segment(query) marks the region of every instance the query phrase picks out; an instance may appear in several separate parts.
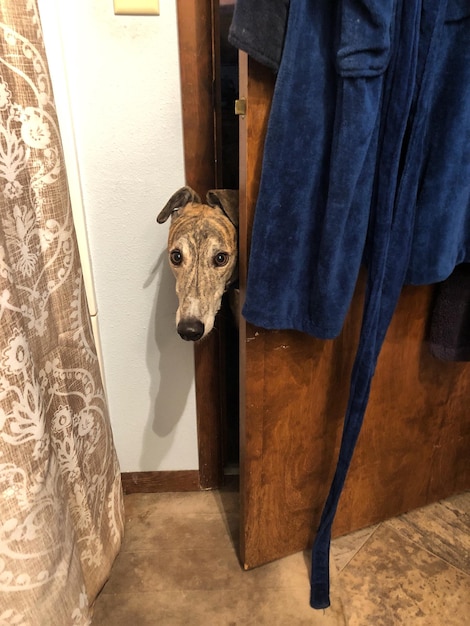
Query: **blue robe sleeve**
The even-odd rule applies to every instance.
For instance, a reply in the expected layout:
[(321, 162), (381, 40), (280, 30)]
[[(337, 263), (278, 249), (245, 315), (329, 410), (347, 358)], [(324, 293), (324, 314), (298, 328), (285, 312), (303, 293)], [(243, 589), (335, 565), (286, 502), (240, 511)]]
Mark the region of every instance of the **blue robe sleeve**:
[(267, 328), (294, 328), (322, 338), (332, 338), (339, 334), (353, 294), (365, 246), (373, 191), (384, 74), (390, 58), (390, 42), (395, 8), (393, 0), (343, 3), (340, 18), (335, 3), (318, 0), (291, 0), (285, 44), (274, 93), (264, 152), (263, 168), (253, 230), (244, 317), (253, 324)]

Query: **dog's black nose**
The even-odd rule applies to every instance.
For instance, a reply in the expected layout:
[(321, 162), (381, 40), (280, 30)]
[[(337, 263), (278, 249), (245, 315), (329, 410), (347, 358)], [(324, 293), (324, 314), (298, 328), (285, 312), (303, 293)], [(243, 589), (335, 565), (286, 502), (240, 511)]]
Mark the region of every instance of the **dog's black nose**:
[(205, 327), (203, 323), (199, 320), (191, 318), (182, 320), (178, 323), (177, 330), (178, 334), (186, 341), (197, 341), (203, 336)]

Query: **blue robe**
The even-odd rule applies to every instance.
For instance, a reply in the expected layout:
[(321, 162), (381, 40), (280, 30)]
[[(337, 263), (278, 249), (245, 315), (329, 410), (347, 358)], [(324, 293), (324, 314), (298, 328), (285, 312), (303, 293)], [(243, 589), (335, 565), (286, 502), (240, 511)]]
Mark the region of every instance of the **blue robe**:
[(263, 167), (255, 215), (243, 314), (249, 322), (269, 329), (297, 329), (324, 339), (338, 336), (351, 301), (361, 263), (366, 263), (368, 277), (361, 334), (352, 375), (349, 400), (337, 468), (312, 551), (311, 606), (321, 609), (329, 605), (329, 549), (332, 523), (363, 419), (378, 356), (403, 284), (428, 284), (444, 280), (459, 263), (470, 262), (470, 1), (458, 0), (291, 0), (283, 50), (274, 92), (264, 152)]

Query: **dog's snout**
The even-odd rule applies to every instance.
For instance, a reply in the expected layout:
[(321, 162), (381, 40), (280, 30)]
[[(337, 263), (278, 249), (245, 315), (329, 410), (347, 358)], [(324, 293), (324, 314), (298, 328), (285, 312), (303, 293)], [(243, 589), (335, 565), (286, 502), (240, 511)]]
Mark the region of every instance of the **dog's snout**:
[(199, 320), (194, 318), (189, 318), (180, 321), (177, 326), (177, 331), (180, 336), (187, 341), (196, 341), (200, 339), (204, 334), (205, 327), (203, 323)]

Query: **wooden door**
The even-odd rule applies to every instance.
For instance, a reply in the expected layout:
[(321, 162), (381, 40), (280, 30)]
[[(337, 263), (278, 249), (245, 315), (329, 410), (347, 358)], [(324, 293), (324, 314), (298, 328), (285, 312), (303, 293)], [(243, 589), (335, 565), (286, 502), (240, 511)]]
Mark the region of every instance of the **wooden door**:
[[(305, 548), (312, 542), (334, 470), (348, 394), (349, 379), (359, 333), (364, 282), (361, 278), (341, 336), (331, 341), (317, 340), (299, 332), (262, 330), (240, 321), (240, 420), (241, 562), (248, 569)], [(432, 287), (405, 287), (380, 356), (362, 431), (333, 528), (335, 537), (470, 488), (470, 364), (444, 363), (432, 357), (425, 342), (427, 318), (432, 294)], [(240, 120), (240, 249), (241, 297), (243, 301), (254, 207), (259, 183), (263, 145), (274, 80), (270, 71), (240, 53), (240, 97), (246, 99), (247, 112)]]

